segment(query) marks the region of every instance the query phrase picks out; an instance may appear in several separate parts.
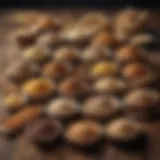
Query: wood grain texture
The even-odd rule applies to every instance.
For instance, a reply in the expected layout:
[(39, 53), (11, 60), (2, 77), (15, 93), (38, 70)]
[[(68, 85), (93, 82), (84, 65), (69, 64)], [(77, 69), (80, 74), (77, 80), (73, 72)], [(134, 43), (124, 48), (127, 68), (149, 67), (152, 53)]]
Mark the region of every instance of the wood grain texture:
[[(122, 149), (119, 149), (109, 145), (105, 146), (99, 153), (87, 153), (73, 149), (69, 146), (65, 145), (56, 149), (54, 149), (50, 152), (42, 152), (36, 149), (25, 137), (23, 134), (21, 137), (11, 140), (4, 139), (3, 137), (0, 137), (0, 160), (160, 160), (160, 122), (153, 122), (151, 123), (146, 123), (148, 130), (148, 136), (149, 136), (147, 145), (145, 150), (138, 152), (138, 151), (133, 153)], [(9, 11), (1, 14), (0, 27), (0, 56), (1, 54), (0, 62), (1, 84), (0, 82), (1, 93), (6, 91), (6, 92), (12, 88), (3, 78), (3, 74), (5, 70), (10, 64), (15, 62), (15, 61), (19, 60), (20, 55), (20, 51), (16, 48), (12, 38), (12, 34), (13, 30), (17, 27), (17, 24), (12, 24), (10, 16), (19, 11)], [(61, 11), (57, 11), (53, 12), (53, 15), (58, 15), (59, 19), (65, 16), (65, 20), (72, 18), (77, 15), (83, 12), (82, 10), (76, 11), (72, 11), (65, 10)], [(160, 55), (159, 51), (156, 51), (147, 55), (150, 60), (158, 67), (160, 68)], [(151, 23), (155, 28), (160, 29), (160, 21), (158, 24), (160, 13), (160, 11), (153, 11), (152, 13), (153, 18)], [(111, 15), (113, 11), (110, 11)]]

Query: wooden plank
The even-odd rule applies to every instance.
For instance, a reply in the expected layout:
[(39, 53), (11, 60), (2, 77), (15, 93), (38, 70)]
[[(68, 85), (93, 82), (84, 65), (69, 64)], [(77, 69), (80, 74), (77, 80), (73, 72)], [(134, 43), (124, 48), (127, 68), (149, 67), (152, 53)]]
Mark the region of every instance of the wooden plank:
[(128, 152), (124, 150), (113, 147), (108, 147), (106, 150), (106, 152), (104, 156), (104, 159), (102, 160), (146, 160), (146, 157), (145, 152)]
[(155, 122), (153, 123), (149, 123), (148, 126), (149, 136), (149, 140), (148, 153), (147, 151), (148, 155), (148, 159), (146, 160), (159, 160), (160, 158), (160, 122)]
[(16, 140), (9, 140), (5, 138), (0, 137), (0, 160), (11, 160), (12, 159), (12, 155), (14, 152), (14, 148), (15, 150), (14, 146), (16, 142), (14, 141)]
[(29, 160), (33, 159), (38, 160), (43, 160), (41, 154), (42, 153), (38, 151), (34, 146), (30, 144), (28, 140), (23, 136), (21, 136), (21, 137), (17, 139), (16, 145), (13, 147), (15, 147), (15, 151), (14, 151), (12, 159), (9, 160)]

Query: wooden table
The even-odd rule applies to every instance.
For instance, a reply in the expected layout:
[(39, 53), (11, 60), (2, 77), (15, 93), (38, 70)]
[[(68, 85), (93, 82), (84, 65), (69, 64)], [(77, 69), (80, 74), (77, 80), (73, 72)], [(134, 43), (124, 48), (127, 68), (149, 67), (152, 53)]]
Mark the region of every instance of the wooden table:
[[(55, 149), (51, 152), (46, 153), (38, 150), (25, 139), (23, 135), (20, 137), (15, 139), (9, 140), (0, 136), (0, 160), (90, 160), (94, 159), (99, 160), (160, 160), (160, 121), (154, 122), (144, 122), (148, 130), (148, 135), (149, 135), (147, 144), (145, 150), (135, 152), (131, 152), (108, 145), (103, 147), (100, 152), (95, 154), (91, 153), (86, 153), (73, 149), (68, 146), (65, 146)], [(0, 64), (1, 80), (0, 87), (1, 93), (6, 91), (9, 87), (3, 78), (3, 73), (6, 67), (13, 62), (17, 60), (20, 54), (18, 50), (14, 47), (14, 43), (13, 43), (11, 34), (13, 30), (17, 25), (10, 22), (9, 19), (11, 13), (18, 11), (9, 11), (5, 12), (1, 12), (0, 25), (0, 55), (1, 53)], [(153, 18), (151, 23), (154, 28), (160, 29), (160, 20), (159, 22), (160, 11), (151, 11)], [(159, 51), (155, 51), (157, 52), (148, 53), (147, 57), (148, 56), (152, 62), (160, 68), (160, 55)], [(59, 15), (59, 17), (64, 15), (70, 17), (70, 12), (72, 16), (77, 14), (82, 13), (82, 10), (76, 11), (72, 11), (64, 10), (62, 11), (55, 11), (53, 15)], [(110, 11), (111, 14), (114, 11)]]

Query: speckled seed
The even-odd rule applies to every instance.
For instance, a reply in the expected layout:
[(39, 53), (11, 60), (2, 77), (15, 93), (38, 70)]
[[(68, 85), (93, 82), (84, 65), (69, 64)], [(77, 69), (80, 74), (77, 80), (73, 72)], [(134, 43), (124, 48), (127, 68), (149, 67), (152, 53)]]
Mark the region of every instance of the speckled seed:
[(20, 130), (21, 129), (26, 125), (32, 121), (40, 116), (41, 112), (41, 110), (39, 106), (30, 106), (28, 107), (27, 107), (23, 109), (19, 112), (11, 116), (10, 116), (3, 121), (3, 123), (1, 123), (0, 127), (0, 131), (3, 135), (4, 134), (8, 135), (13, 134)]
[(146, 110), (151, 107), (151, 108), (155, 108), (153, 106), (158, 104), (160, 101), (160, 97), (157, 91), (144, 88), (145, 89), (139, 88), (141, 89), (137, 89), (133, 90), (127, 94), (124, 98), (124, 101), (127, 106), (127, 108), (133, 110), (131, 109), (136, 110)]
[(127, 141), (133, 140), (143, 133), (144, 133), (144, 128), (138, 123), (132, 120), (124, 118), (118, 118), (120, 119), (116, 119), (112, 121), (108, 124), (105, 125), (105, 133), (107, 138), (111, 138), (111, 139), (124, 142)]
[(37, 78), (29, 80), (23, 85), (23, 87), (22, 88), (25, 94), (26, 94), (30, 97), (35, 98), (41, 98), (49, 96), (55, 92), (55, 84), (51, 81), (45, 78)]
[(123, 81), (120, 79), (119, 79), (112, 77), (107, 77), (109, 78), (104, 78), (98, 79), (98, 80), (94, 82), (93, 87), (94, 91), (98, 92), (99, 93), (112, 93), (110, 94), (114, 93), (112, 94), (116, 93), (120, 93), (126, 90), (127, 88), (127, 84)]
[(120, 104), (119, 100), (113, 97), (104, 96), (100, 95), (101, 96), (94, 96), (87, 99), (84, 103), (84, 105), (82, 109), (82, 113), (87, 117), (95, 118), (96, 119), (100, 119), (105, 120), (103, 119), (108, 118), (112, 116), (119, 110)]
[(65, 135), (66, 140), (71, 143), (79, 146), (85, 146), (92, 145), (96, 143), (101, 139), (102, 134), (102, 130), (103, 130), (101, 125), (93, 121), (78, 121), (74, 123), (69, 125), (66, 130)]
[(78, 102), (77, 103), (74, 99), (70, 98), (59, 98), (55, 99), (50, 102), (46, 111), (47, 114), (51, 116), (54, 116), (58, 118), (63, 119), (69, 118), (78, 114), (80, 110)]

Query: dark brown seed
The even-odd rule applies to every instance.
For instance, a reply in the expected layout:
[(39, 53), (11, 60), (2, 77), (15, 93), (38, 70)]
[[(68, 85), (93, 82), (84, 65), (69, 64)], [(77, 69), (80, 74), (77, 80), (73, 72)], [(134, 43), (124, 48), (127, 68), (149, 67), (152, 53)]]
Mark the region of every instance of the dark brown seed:
[(69, 96), (75, 96), (82, 95), (88, 92), (89, 90), (89, 85), (84, 81), (79, 80), (73, 77), (69, 78), (65, 80), (60, 84), (59, 88), (59, 92), (62, 94)]
[(65, 63), (61, 62), (60, 62), (53, 61), (45, 65), (44, 66), (43, 71), (42, 71), (44, 76), (54, 79), (61, 79), (67, 76), (68, 76), (72, 69), (71, 66)]
[(30, 140), (36, 144), (41, 145), (39, 146), (44, 145), (45, 148), (47, 146), (45, 145), (50, 145), (54, 144), (55, 141), (59, 139), (62, 133), (62, 129), (63, 129), (60, 123), (60, 122), (57, 121), (53, 119), (40, 119), (42, 120), (38, 120), (31, 124), (27, 129), (27, 135)]
[(18, 30), (15, 34), (15, 40), (19, 47), (20, 47), (24, 48), (29, 46), (33, 44), (34, 44), (34, 43), (36, 39), (36, 35), (32, 30), (28, 30), (24, 29), (26, 30)]

